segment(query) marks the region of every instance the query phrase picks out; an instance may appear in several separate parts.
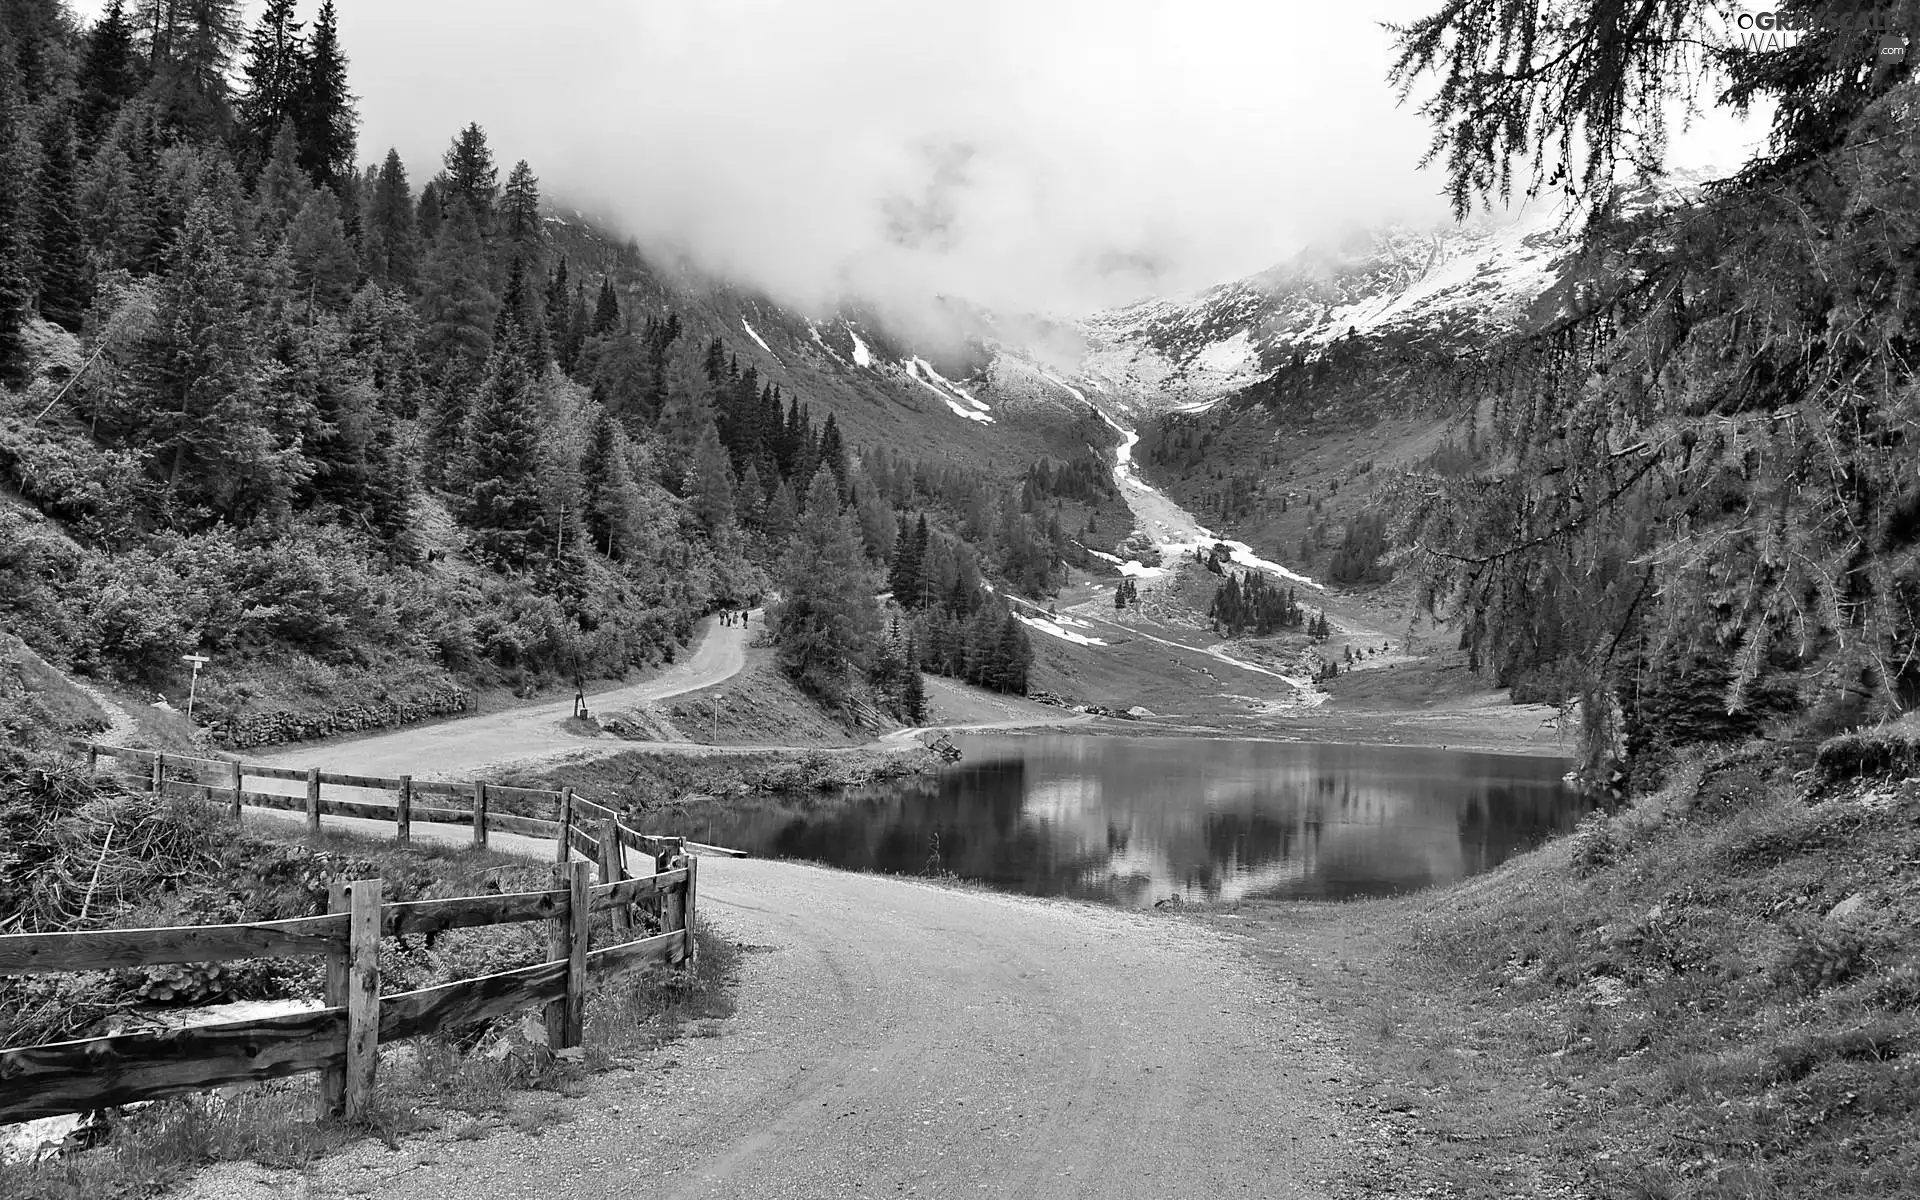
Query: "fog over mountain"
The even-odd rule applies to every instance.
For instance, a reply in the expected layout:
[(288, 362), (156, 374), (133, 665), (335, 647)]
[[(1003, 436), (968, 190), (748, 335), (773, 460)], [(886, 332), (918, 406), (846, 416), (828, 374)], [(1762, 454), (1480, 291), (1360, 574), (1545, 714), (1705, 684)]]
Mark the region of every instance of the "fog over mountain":
[[(896, 312), (919, 310), (930, 295), (954, 295), (1006, 312), (1074, 313), (1245, 276), (1325, 238), (1387, 223), (1443, 220), (1437, 178), (1416, 168), (1427, 133), (1412, 104), (1401, 106), (1385, 80), (1391, 41), (1383, 24), (1423, 15), (1431, 0), (1385, 0), (1310, 8), (1252, 0), (995, 0), (905, 5), (893, 0), (706, 0), (678, 5), (602, 0), (346, 0), (339, 12), (361, 110), (360, 157), (370, 162), (397, 146), (418, 186), (431, 176), (452, 133), (471, 120), (483, 125), (504, 168), (523, 156), (536, 168), (548, 198), (585, 209), (656, 248), (678, 247), (700, 264), (807, 306), (858, 294)], [(91, 18), (98, 0), (83, 0), (75, 10)]]

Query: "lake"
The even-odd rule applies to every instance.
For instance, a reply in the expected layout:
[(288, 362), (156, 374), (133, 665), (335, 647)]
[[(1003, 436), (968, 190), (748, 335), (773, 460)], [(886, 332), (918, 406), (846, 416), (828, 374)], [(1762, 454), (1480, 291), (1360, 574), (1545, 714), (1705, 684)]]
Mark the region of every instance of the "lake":
[(1591, 807), (1562, 782), (1566, 760), (1417, 748), (1166, 738), (977, 735), (955, 739), (965, 757), (939, 775), (835, 796), (735, 798), (688, 807), (679, 826), (687, 836), (774, 857), (810, 860), (850, 869), (916, 875), (948, 873), (1016, 894), (1083, 898), (1142, 908), (1176, 895), (1191, 901), (1268, 897), (1334, 899), (1399, 893), (1469, 877), (1572, 827)]

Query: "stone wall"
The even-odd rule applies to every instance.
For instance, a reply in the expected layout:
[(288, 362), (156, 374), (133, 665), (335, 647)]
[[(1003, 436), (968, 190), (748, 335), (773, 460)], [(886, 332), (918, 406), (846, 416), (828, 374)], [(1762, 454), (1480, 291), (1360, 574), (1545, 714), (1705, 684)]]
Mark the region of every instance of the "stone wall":
[(399, 699), (366, 704), (352, 705), (321, 713), (297, 713), (281, 709), (251, 714), (213, 726), (214, 737), (228, 746), (236, 748), (318, 739), (340, 734), (398, 726), (438, 716), (467, 712), (473, 699), (465, 689), (450, 686), (432, 689)]

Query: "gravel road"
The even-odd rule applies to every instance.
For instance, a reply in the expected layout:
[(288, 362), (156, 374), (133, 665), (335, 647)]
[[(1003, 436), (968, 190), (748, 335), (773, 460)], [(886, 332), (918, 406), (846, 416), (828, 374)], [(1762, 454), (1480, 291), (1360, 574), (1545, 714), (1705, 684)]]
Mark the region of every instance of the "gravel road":
[[(595, 746), (595, 740), (568, 733), (562, 726), (574, 711), (571, 698), (430, 724), (410, 726), (371, 736), (356, 736), (297, 747), (251, 760), (269, 765), (390, 776), (408, 773), (424, 778), (447, 773), (467, 774), (503, 763), (536, 760)], [(598, 714), (705, 688), (737, 674), (743, 667), (746, 641), (763, 619), (757, 609), (749, 627), (723, 626), (711, 617), (702, 623), (695, 645), (674, 663), (644, 681), (588, 696), (589, 709)]]
[(725, 934), (746, 945), (734, 1017), (595, 1080), (590, 1096), (562, 1103), (563, 1118), (534, 1136), (506, 1129), (480, 1141), (455, 1141), (449, 1132), (410, 1138), (395, 1152), (369, 1140), (297, 1174), (231, 1164), (205, 1173), (188, 1197), (596, 1197), (757, 1198), (939, 1196), (1136, 1198), (1180, 1196), (1323, 1197), (1341, 1159), (1339, 1083), (1349, 1072), (1303, 1002), (1223, 939), (1175, 918), (950, 888), (787, 863), (709, 859), (702, 863), (701, 908)]

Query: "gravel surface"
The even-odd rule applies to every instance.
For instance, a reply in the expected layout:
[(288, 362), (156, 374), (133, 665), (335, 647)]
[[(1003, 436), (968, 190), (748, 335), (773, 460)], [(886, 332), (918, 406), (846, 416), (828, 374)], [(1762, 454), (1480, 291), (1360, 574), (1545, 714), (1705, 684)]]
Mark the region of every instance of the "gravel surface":
[(506, 1128), (480, 1141), (455, 1141), (450, 1131), (414, 1137), (392, 1152), (371, 1139), (296, 1174), (230, 1164), (206, 1172), (183, 1194), (196, 1200), (260, 1197), (820, 1197), (949, 1196), (1112, 1198), (1329, 1195), (1349, 1137), (1337, 1095), (1351, 1072), (1301, 999), (1226, 940), (1177, 918), (1009, 896), (779, 862), (705, 860), (700, 907), (725, 934), (746, 945), (734, 1016), (595, 1079), (588, 1097), (558, 1103), (559, 1119), (533, 1136)]

